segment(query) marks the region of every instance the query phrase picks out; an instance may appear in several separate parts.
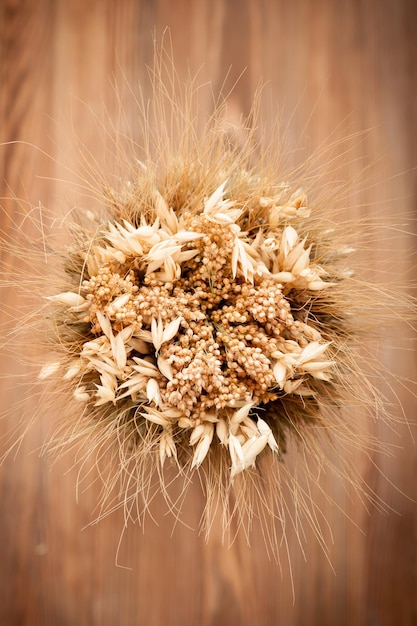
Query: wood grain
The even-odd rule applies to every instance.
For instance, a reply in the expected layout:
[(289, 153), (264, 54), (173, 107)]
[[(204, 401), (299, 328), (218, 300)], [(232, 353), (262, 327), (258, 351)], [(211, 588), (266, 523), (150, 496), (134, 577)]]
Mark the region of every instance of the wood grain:
[[(146, 91), (146, 65), (152, 64), (154, 38), (160, 39), (168, 26), (179, 78), (198, 71), (201, 81), (212, 80), (213, 91), (232, 88), (229, 107), (236, 116), (248, 113), (259, 80), (267, 84), (261, 114), (267, 124), (279, 113), (288, 149), (296, 165), (327, 140), (352, 135), (339, 151), (349, 148), (349, 158), (337, 174), (356, 181), (367, 163), (367, 186), (353, 186), (346, 202), (350, 216), (377, 209), (381, 216), (416, 211), (417, 119), (417, 12), (414, 0), (302, 0), (291, 2), (283, 0), (71, 0), (1, 0), (0, 7), (0, 140), (1, 227), (11, 238), (16, 235), (17, 198), (46, 205), (61, 215), (78, 200), (85, 207), (87, 200), (75, 185), (82, 172), (78, 140), (97, 160), (98, 167), (110, 174), (117, 169), (114, 147), (99, 122), (107, 120), (139, 141), (136, 98), (140, 87)], [(148, 520), (144, 530), (129, 526), (117, 548), (124, 519), (118, 512), (94, 526), (89, 525), (97, 493), (94, 485), (75, 500), (76, 470), (65, 472), (72, 461), (59, 462), (52, 468), (35, 452), (42, 443), (49, 423), (47, 414), (31, 428), (15, 458), (8, 458), (0, 468), (0, 623), (10, 626), (93, 626), (228, 625), (410, 626), (417, 623), (417, 523), (416, 490), (417, 451), (408, 429), (399, 424), (396, 434), (377, 422), (372, 428), (398, 448), (396, 457), (353, 458), (368, 482), (392, 510), (366, 512), (357, 499), (341, 492), (336, 479), (322, 478), (352, 522), (316, 493), (333, 533), (330, 556), (334, 572), (314, 539), (307, 533), (307, 561), (290, 536), (293, 578), (266, 557), (261, 538), (255, 533), (251, 549), (242, 538), (226, 550), (216, 529), (207, 545), (195, 530), (179, 524), (174, 530), (170, 516), (159, 515), (159, 526)], [(6, 411), (27, 389), (25, 366), (4, 357), (1, 362), (1, 404)], [(413, 226), (400, 225), (390, 248), (398, 260), (394, 273), (413, 278)], [(412, 380), (417, 376), (415, 356), (386, 348), (382, 353), (387, 367)], [(191, 526), (197, 527), (203, 501), (197, 485), (193, 485), (186, 512)], [(14, 291), (3, 292), (0, 306), (6, 326), (13, 323)], [(396, 390), (410, 420), (415, 418), (416, 403), (400, 384)], [(371, 255), (374, 270), (384, 268), (385, 243), (376, 242)], [(31, 404), (24, 400), (24, 407), (13, 410), (1, 422), (5, 432)], [(385, 480), (373, 468), (377, 460), (389, 479)], [(203, 101), (200, 115), (208, 112), (211, 103)]]

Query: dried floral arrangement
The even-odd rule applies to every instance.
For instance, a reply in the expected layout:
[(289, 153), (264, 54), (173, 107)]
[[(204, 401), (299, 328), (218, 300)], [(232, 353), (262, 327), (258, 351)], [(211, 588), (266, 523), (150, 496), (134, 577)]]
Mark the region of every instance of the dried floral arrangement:
[[(222, 124), (222, 107), (218, 108), (202, 131), (196, 131), (190, 110), (171, 93), (168, 102), (175, 116), (176, 140), (161, 115), (133, 169), (118, 188), (102, 185), (102, 212), (85, 211), (63, 225), (69, 244), (48, 254), (50, 286), (43, 282), (38, 292), (48, 301), (48, 320), (42, 308), (42, 324), (48, 351), (38, 379), (50, 381), (58, 392), (59, 405), (66, 396), (67, 414), (60, 426), (62, 448), (87, 440), (87, 456), (98, 458), (111, 451), (104, 479), (103, 502), (116, 487), (120, 502), (132, 510), (140, 499), (146, 511), (148, 489), (155, 474), (169, 503), (166, 474), (168, 468), (188, 482), (199, 479), (207, 497), (203, 526), (208, 530), (220, 502), (225, 530), (235, 517), (238, 525), (249, 525), (253, 516), (285, 523), (284, 489), (294, 494), (299, 477), (286, 468), (285, 454), (288, 443), (295, 441), (301, 458), (320, 466), (326, 463), (320, 441), (328, 438), (333, 446), (376, 448), (379, 444), (369, 436), (362, 441), (348, 412), (359, 405), (365, 413), (381, 412), (380, 399), (366, 378), (358, 346), (370, 327), (392, 316), (395, 297), (351, 272), (351, 241), (357, 237), (350, 225), (336, 223), (334, 206), (320, 202), (320, 193), (311, 204), (297, 174), (294, 181), (282, 177), (278, 157), (258, 141), (255, 123), (242, 124), (237, 145)], [(338, 472), (359, 488), (362, 480), (345, 456)], [(166, 94), (157, 80), (155, 112), (160, 114)], [(309, 514), (313, 526), (316, 514)]]
[(64, 381), (73, 380), (75, 398), (94, 412), (118, 422), (118, 415), (137, 422), (138, 433), (155, 438), (162, 466), (167, 457), (178, 458), (178, 449), (189, 446), (192, 454), (191, 468), (202, 465), (211, 447), (222, 446), (229, 452), (231, 477), (252, 466), (266, 445), (277, 454), (281, 437), (277, 424), (281, 408), (289, 396), (299, 418), (307, 419), (320, 410), (316, 397), (334, 395), (336, 362), (333, 358), (341, 339), (332, 327), (322, 329), (321, 319), (330, 305), (334, 313), (333, 296), (326, 295), (341, 277), (327, 264), (317, 241), (309, 241), (298, 224), (310, 214), (303, 196), (286, 197), (287, 189), (265, 189), (266, 196), (253, 189), (253, 177), (248, 172), (236, 191), (232, 181), (225, 180), (207, 197), (194, 193), (202, 178), (200, 171), (192, 174), (181, 198), (171, 201), (172, 190), (159, 191), (156, 181), (149, 182), (146, 170), (125, 194), (114, 197), (115, 217), (106, 223), (96, 225), (93, 237), (81, 231), (65, 267), (73, 282), (72, 289), (49, 297), (57, 306), (55, 321), (58, 337), (66, 348), (62, 359), (43, 366), (41, 379), (60, 368)]

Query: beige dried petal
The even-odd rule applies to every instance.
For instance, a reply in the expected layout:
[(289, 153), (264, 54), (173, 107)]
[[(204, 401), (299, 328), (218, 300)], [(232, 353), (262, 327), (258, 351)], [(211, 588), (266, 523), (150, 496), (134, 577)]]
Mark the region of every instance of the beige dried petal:
[(302, 241), (292, 249), (284, 259), (282, 269), (285, 271), (292, 271), (293, 267), (300, 257), (305, 251), (304, 247), (305, 241)]
[(249, 243), (241, 238), (242, 245), (246, 253), (251, 259), (256, 264), (259, 258), (259, 254), (255, 246), (254, 242)]
[(314, 341), (318, 341), (318, 343), (321, 339), (321, 335), (319, 331), (310, 325), (302, 322), (299, 322), (299, 328), (303, 333), (306, 337)]
[(47, 299), (62, 305), (69, 307), (78, 307), (82, 305), (86, 302), (84, 297), (77, 293), (71, 292), (64, 292), (59, 294), (47, 297)]
[(167, 417), (172, 418), (177, 420), (183, 417), (184, 417), (183, 413), (181, 410), (174, 407), (167, 406), (162, 404), (161, 408), (166, 416)]
[(96, 257), (96, 256), (95, 252), (96, 248), (93, 248), (93, 249), (87, 257), (86, 260), (86, 266), (88, 273), (90, 276), (94, 276), (98, 274), (101, 265)]
[(159, 406), (161, 402), (161, 398), (159, 386), (158, 381), (154, 378), (149, 378), (146, 385), (146, 394), (149, 402), (154, 402), (155, 406)]
[(282, 343), (286, 353), (286, 358), (288, 355), (288, 353), (295, 354), (299, 355), (301, 353), (301, 349), (299, 345), (296, 341), (292, 340), (286, 340)]
[(260, 434), (267, 436), (267, 442), (269, 446), (273, 452), (278, 453), (279, 448), (271, 429), (265, 421), (258, 417), (257, 426)]
[(88, 369), (94, 368), (101, 373), (107, 372), (112, 375), (117, 374), (118, 368), (112, 359), (108, 359), (103, 355), (99, 355), (100, 358), (94, 356), (88, 357), (88, 361), (93, 367)]
[(263, 232), (261, 228), (259, 228), (255, 237), (251, 242), (249, 247), (256, 251), (257, 255), (258, 254), (264, 240), (264, 236)]
[(281, 247), (283, 251), (284, 257), (286, 257), (296, 244), (298, 240), (298, 233), (292, 226), (288, 226), (283, 229), (281, 240)]
[(228, 426), (225, 420), (221, 419), (217, 422), (216, 427), (216, 433), (219, 439), (222, 444), (227, 444), (228, 442), (229, 431)]
[(336, 283), (332, 283), (323, 281), (320, 279), (316, 279), (308, 282), (308, 289), (312, 291), (318, 291), (326, 288), (331, 287), (336, 285)]
[(176, 458), (177, 454), (175, 443), (171, 433), (168, 429), (164, 429), (161, 435), (160, 444), (159, 442), (160, 448), (160, 459), (161, 467), (163, 467), (166, 458), (172, 458), (172, 457)]
[(178, 230), (178, 221), (175, 212), (169, 208), (165, 200), (158, 190), (155, 189), (156, 204), (155, 206), (156, 212), (162, 223), (166, 225), (172, 233), (176, 233)]
[(161, 317), (159, 315), (158, 320), (152, 317), (151, 324), (151, 328), (152, 342), (155, 348), (156, 353), (158, 352), (162, 344), (163, 338), (163, 325)]
[(137, 255), (138, 256), (142, 256), (144, 252), (142, 245), (132, 233), (125, 229), (118, 223), (114, 225), (110, 223), (108, 227), (109, 231), (106, 236), (106, 237), (113, 247), (129, 256)]
[(332, 376), (331, 372), (318, 371), (316, 372), (309, 372), (313, 378), (314, 377), (316, 379), (326, 381), (330, 381), (332, 380)]
[(136, 385), (142, 385), (142, 389), (145, 389), (147, 381), (149, 377), (145, 376), (145, 375), (138, 372), (130, 374), (128, 378), (122, 382), (119, 386), (119, 390), (124, 389), (128, 389)]
[(231, 476), (232, 478), (244, 470), (244, 455), (241, 444), (238, 439), (232, 434), (230, 434), (228, 443), (229, 447), (229, 452), (231, 459), (232, 464), (231, 471)]
[(206, 428), (205, 424), (198, 424), (193, 430), (190, 437), (190, 445), (195, 445), (199, 439), (203, 436), (206, 430)]
[(247, 440), (254, 436), (258, 436), (259, 432), (256, 425), (254, 421), (248, 418), (238, 426), (238, 433), (243, 436), (243, 444)]
[(132, 245), (132, 250), (138, 250), (137, 254), (142, 255), (144, 246), (148, 248), (160, 241), (160, 236), (157, 230), (159, 226), (158, 219), (152, 226), (147, 224), (145, 220), (142, 221), (142, 225), (136, 228), (135, 226), (126, 220), (123, 220), (124, 227), (117, 223), (116, 224), (116, 232), (119, 236), (119, 240), (124, 240), (127, 245)]
[(108, 345), (108, 349), (110, 349), (110, 344), (107, 338), (103, 335), (92, 340), (85, 342), (82, 347), (81, 356), (87, 357), (90, 355), (96, 355), (101, 352), (102, 352), (104, 348), (104, 344)]
[(190, 419), (185, 417), (181, 417), (178, 421), (178, 425), (180, 428), (187, 429), (192, 428), (194, 425), (194, 421)]
[(288, 203), (292, 205), (297, 208), (301, 207), (302, 206), (306, 206), (307, 202), (307, 195), (301, 186), (292, 193), (289, 199)]
[(240, 266), (243, 274), (246, 280), (253, 282), (253, 275), (257, 265), (256, 261), (249, 255), (242, 240), (236, 237), (233, 248), (232, 255), (232, 272), (234, 279), (237, 275), (238, 263)]
[(232, 272), (233, 278), (235, 278), (237, 274), (238, 263), (239, 257), (239, 252), (238, 239), (236, 239), (232, 252)]
[(285, 393), (289, 394), (294, 393), (298, 393), (298, 390), (304, 382), (304, 378), (300, 378), (296, 380), (287, 380), (285, 384), (283, 389)]
[(191, 231), (181, 231), (177, 233), (176, 233), (173, 239), (183, 243), (194, 241), (201, 238), (205, 236), (204, 233), (200, 233)]
[(151, 331), (139, 328), (139, 329), (134, 330), (133, 335), (133, 337), (137, 338), (147, 343), (151, 344), (153, 343)]
[(156, 231), (154, 226), (144, 225), (143, 225), (135, 229), (133, 227), (132, 233), (136, 234), (138, 237), (144, 240), (149, 240), (154, 241), (160, 238)]
[(275, 280), (280, 283), (289, 283), (294, 281), (295, 277), (291, 272), (283, 271), (284, 272), (279, 272), (271, 274), (271, 277)]
[(135, 329), (135, 327), (133, 324), (123, 328), (119, 333), (119, 334), (122, 338), (124, 343), (130, 342), (130, 340), (132, 336)]
[(150, 349), (149, 343), (148, 343), (143, 340), (138, 338), (133, 337), (128, 340), (128, 346), (137, 352), (141, 354), (148, 354)]
[(277, 361), (273, 366), (273, 373), (276, 381), (281, 389), (283, 388), (287, 377), (287, 367), (285, 363), (282, 359), (281, 361)]
[(301, 253), (297, 260), (294, 264), (291, 270), (294, 275), (301, 275), (303, 271), (305, 271), (308, 267), (310, 259), (311, 247), (311, 246)]
[(163, 262), (163, 270), (159, 272), (155, 277), (162, 282), (173, 282), (180, 277), (181, 273), (181, 269), (172, 257), (167, 257)]
[(148, 259), (151, 261), (162, 261), (168, 257), (171, 256), (177, 252), (181, 251), (181, 245), (176, 244), (171, 240), (167, 240), (158, 243), (153, 246), (148, 253)]
[(46, 364), (43, 365), (38, 375), (38, 380), (43, 380), (51, 376), (52, 375), (57, 372), (61, 365), (61, 361), (57, 361), (53, 362), (50, 362)]
[(253, 403), (247, 403), (236, 411), (233, 415), (230, 421), (232, 425), (233, 424), (238, 424), (241, 422), (248, 416), (251, 409), (254, 405)]
[(164, 414), (151, 407), (144, 407), (145, 411), (138, 413), (147, 420), (151, 422), (164, 427), (171, 424)]
[(260, 197), (259, 200), (259, 204), (262, 208), (266, 208), (270, 206), (272, 202), (273, 201), (269, 198), (265, 197)]
[(115, 396), (112, 390), (105, 386), (96, 385), (97, 388), (96, 393), (96, 397), (98, 398), (94, 404), (94, 406), (101, 406), (106, 403), (115, 401)]
[(163, 376), (169, 380), (172, 380), (174, 376), (172, 368), (170, 364), (165, 358), (160, 355), (159, 355), (157, 359), (157, 365), (159, 370), (162, 374)]
[(283, 207), (275, 205), (270, 208), (269, 213), (269, 219), (268, 221), (271, 227), (277, 227), (282, 221)]
[(181, 252), (174, 255), (175, 260), (180, 264), (186, 262), (186, 261), (191, 259), (198, 255), (199, 251), (196, 249), (192, 249), (188, 250), (182, 251)]
[(113, 337), (113, 333), (111, 323), (109, 319), (99, 310), (97, 310), (96, 313), (97, 320), (104, 334), (111, 340)]
[(117, 387), (117, 381), (116, 377), (113, 373), (107, 372), (104, 372), (100, 373), (100, 378), (102, 386), (106, 387), (110, 390), (115, 391)]
[(210, 447), (211, 441), (210, 437), (207, 435), (201, 439), (197, 445), (194, 453), (191, 468), (199, 467), (204, 460), (207, 454)]
[(205, 433), (200, 440), (196, 447), (196, 449), (193, 457), (192, 468), (199, 467), (204, 460), (210, 448), (211, 443), (213, 438), (214, 430), (213, 424), (208, 424), (205, 429)]
[[(80, 313), (87, 311), (91, 308), (91, 302), (87, 300), (83, 303), (83, 304), (75, 306), (69, 307), (69, 311), (73, 312)], [(90, 322), (90, 318), (88, 315), (87, 317)]]
[(243, 463), (244, 457), (243, 450), (238, 438), (230, 432), (229, 437), (229, 450), (232, 461), (232, 466), (238, 466)]
[(122, 333), (118, 333), (118, 336), (112, 337), (111, 342), (112, 350), (113, 354), (117, 367), (121, 370), (126, 366), (127, 356)]
[(182, 320), (182, 316), (179, 316), (179, 317), (175, 319), (168, 324), (163, 331), (162, 339), (161, 343), (164, 343), (170, 341), (177, 333), (179, 329)]
[(133, 357), (133, 361), (137, 364), (132, 366), (132, 369), (145, 376), (150, 377), (156, 377), (160, 375), (159, 369), (152, 363), (147, 360), (137, 357)]
[(302, 351), (298, 359), (298, 364), (301, 365), (308, 361), (315, 360), (319, 357), (321, 357), (327, 349), (331, 343), (326, 343), (320, 344), (317, 340), (308, 344)]
[(63, 380), (70, 380), (76, 376), (80, 372), (81, 368), (81, 363), (79, 359), (77, 362), (70, 366), (67, 370), (67, 371), (63, 377)]
[(144, 392), (146, 389), (146, 384), (149, 378), (143, 375), (139, 374), (133, 375), (119, 386), (119, 390), (126, 389), (126, 391), (118, 396), (118, 399), (121, 399), (129, 396), (129, 395), (133, 396), (134, 394)]
[(309, 373), (316, 373), (321, 372), (335, 365), (335, 361), (328, 360), (330, 361), (310, 361), (303, 363), (301, 367), (305, 371)]
[(119, 310), (126, 305), (129, 300), (132, 294), (126, 293), (122, 295), (121, 295), (111, 302), (111, 308), (115, 311)]
[(80, 386), (75, 389), (73, 393), (73, 397), (78, 401), (83, 402), (88, 402), (90, 399), (90, 395), (86, 390), (85, 386)]
[(296, 381), (288, 381), (288, 385), (292, 385), (291, 390), (287, 391), (285, 388), (286, 393), (293, 393), (300, 396), (305, 397), (314, 397), (318, 394), (315, 391), (308, 387), (304, 383), (304, 379), (300, 379)]
[(311, 209), (307, 207), (304, 206), (300, 206), (297, 210), (297, 216), (303, 218), (309, 218), (311, 215)]
[(218, 212), (207, 216), (210, 221), (217, 223), (221, 225), (229, 225), (235, 223), (239, 216), (241, 215), (242, 211), (241, 209), (235, 209), (222, 212)]
[(243, 464), (245, 469), (250, 466), (254, 466), (256, 458), (260, 453), (264, 449), (268, 442), (268, 437), (265, 435), (261, 435), (258, 437), (254, 437), (249, 440), (242, 446), (242, 450), (244, 455), (244, 459)]
[(217, 423), (219, 419), (217, 413), (215, 412), (205, 412), (203, 417), (202, 418), (204, 422)]
[(149, 275), (159, 270), (164, 264), (165, 259), (162, 259), (148, 263), (146, 267), (146, 275)]
[(219, 204), (223, 198), (225, 188), (228, 181), (226, 179), (209, 197), (205, 202), (204, 209), (204, 213), (207, 215), (213, 212), (213, 211)]

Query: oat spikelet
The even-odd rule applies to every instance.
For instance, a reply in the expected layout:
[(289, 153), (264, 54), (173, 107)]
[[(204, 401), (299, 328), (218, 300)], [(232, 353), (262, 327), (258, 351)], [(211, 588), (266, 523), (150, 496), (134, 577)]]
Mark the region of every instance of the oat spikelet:
[[(359, 446), (341, 407), (377, 403), (362, 373), (360, 357), (353, 351), (363, 319), (357, 313), (375, 300), (377, 292), (350, 274), (350, 243), (343, 241), (318, 202), (309, 204), (306, 191), (282, 179), (273, 154), (268, 168), (266, 148), (257, 162), (253, 125), (237, 149), (221, 124), (221, 110), (216, 112), (199, 136), (183, 103), (173, 101), (180, 136), (174, 138), (160, 116), (152, 139), (136, 167), (118, 189), (105, 185), (102, 214), (82, 216), (80, 221), (65, 225), (73, 240), (59, 255), (51, 253), (59, 287), (51, 294), (44, 288), (49, 314), (45, 333), (52, 339), (51, 354), (39, 371), (39, 380), (52, 379), (61, 393), (67, 391), (73, 402), (64, 446), (84, 437), (89, 439), (90, 453), (100, 457), (103, 450), (114, 449), (105, 497), (119, 480), (128, 489), (120, 503), (144, 499), (144, 510), (152, 473), (158, 473), (164, 494), (166, 466), (173, 466), (187, 481), (198, 476), (208, 497), (204, 525), (208, 529), (220, 502), (226, 531), (234, 517), (246, 530), (253, 515), (285, 525), (284, 484), (294, 493), (297, 480), (285, 466), (286, 443), (298, 442), (301, 456), (322, 464), (319, 440), (323, 433)], [(349, 479), (356, 484), (361, 480), (352, 473)], [(162, 107), (157, 99), (155, 118)]]

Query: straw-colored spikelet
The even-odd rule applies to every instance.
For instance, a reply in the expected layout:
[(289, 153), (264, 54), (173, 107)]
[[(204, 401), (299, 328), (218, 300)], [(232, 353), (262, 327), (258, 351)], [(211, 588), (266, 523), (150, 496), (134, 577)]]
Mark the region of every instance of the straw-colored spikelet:
[(344, 407), (377, 403), (362, 371), (362, 360), (354, 348), (369, 311), (387, 311), (385, 294), (353, 276), (347, 264), (352, 250), (331, 220), (332, 206), (309, 205), (306, 193), (295, 183), (283, 182), (281, 171), (268, 163), (268, 151), (252, 149), (253, 129), (236, 149), (215, 114), (197, 140), (190, 115), (175, 106), (181, 141), (169, 136), (166, 127), (152, 129), (157, 138), (135, 170), (118, 189), (105, 186), (102, 213), (89, 213), (65, 226), (72, 242), (64, 249), (52, 254), (48, 267), (56, 271), (54, 293), (48, 296), (50, 317), (41, 316), (51, 351), (39, 373), (40, 380), (52, 380), (59, 391), (58, 412), (65, 393), (71, 400), (62, 447), (84, 437), (89, 441), (89, 455), (99, 458), (105, 450), (114, 450), (105, 488), (110, 492), (118, 477), (130, 492), (119, 497), (121, 503), (143, 497), (145, 506), (151, 475), (160, 475), (161, 489), (169, 500), (164, 478), (173, 466), (186, 481), (198, 476), (207, 496), (206, 528), (219, 501), (223, 505), (225, 529), (234, 515), (241, 521), (254, 515), (284, 522), (283, 485), (296, 483), (298, 479), (285, 469), (286, 443), (297, 440), (302, 458), (324, 463), (320, 443), (323, 433), (352, 446), (360, 445)]

